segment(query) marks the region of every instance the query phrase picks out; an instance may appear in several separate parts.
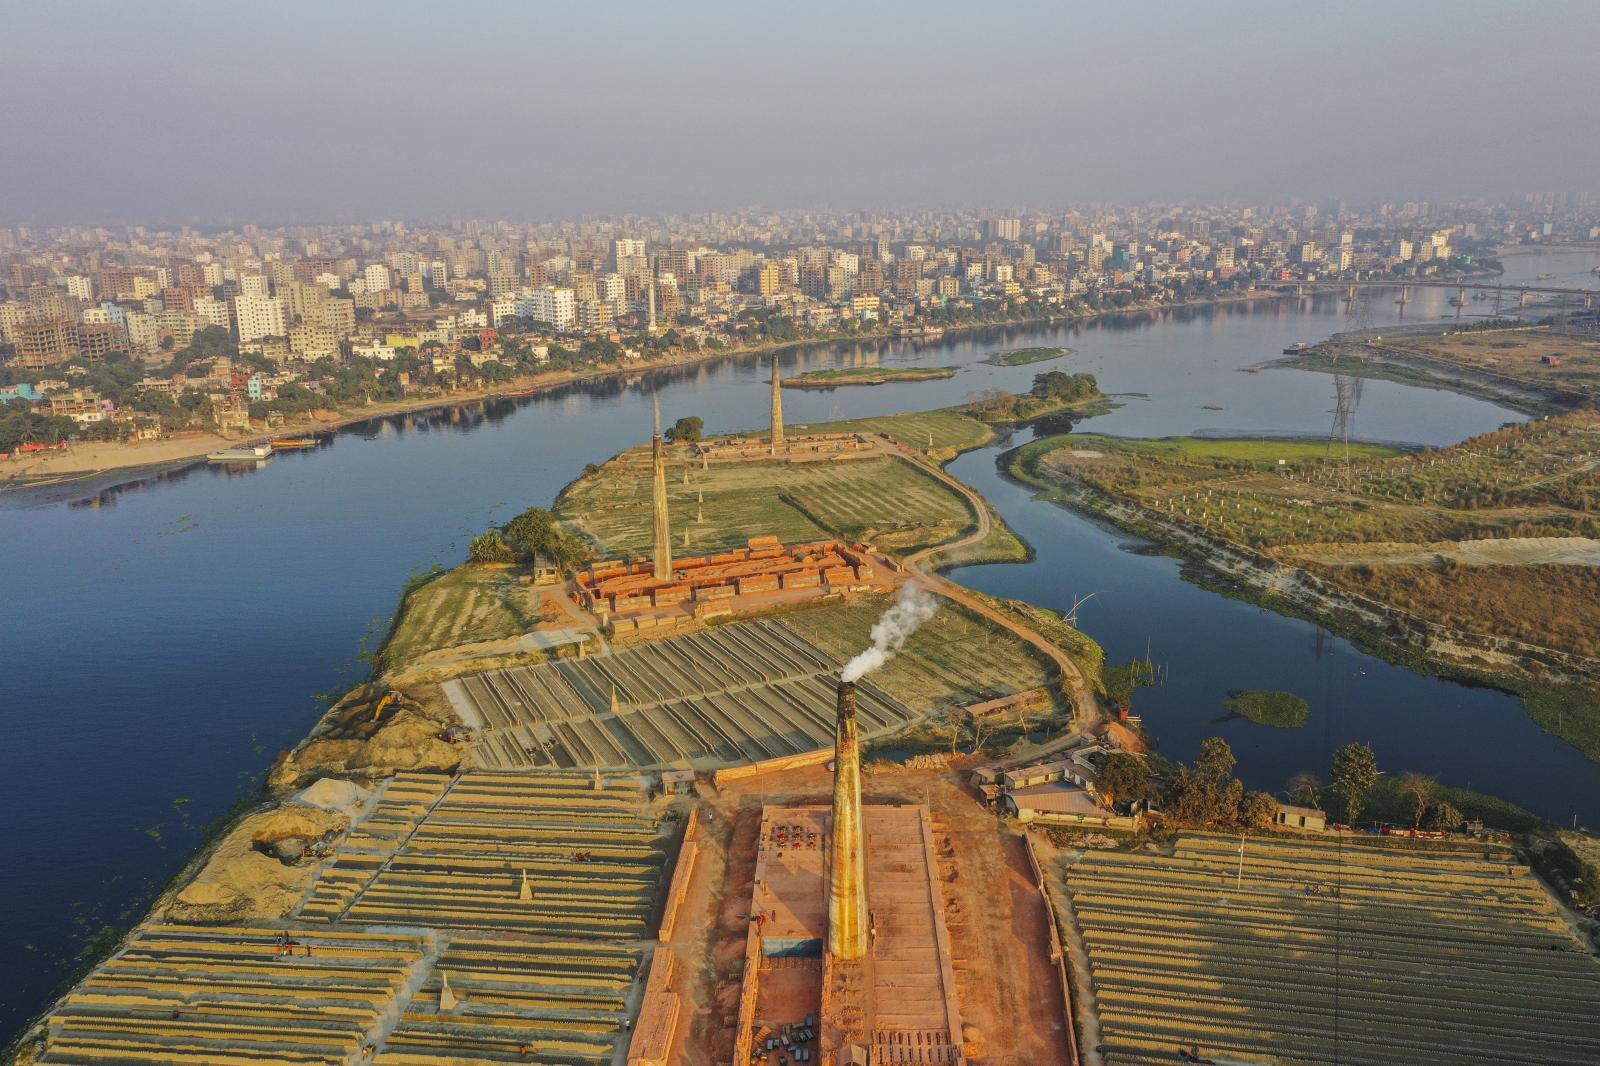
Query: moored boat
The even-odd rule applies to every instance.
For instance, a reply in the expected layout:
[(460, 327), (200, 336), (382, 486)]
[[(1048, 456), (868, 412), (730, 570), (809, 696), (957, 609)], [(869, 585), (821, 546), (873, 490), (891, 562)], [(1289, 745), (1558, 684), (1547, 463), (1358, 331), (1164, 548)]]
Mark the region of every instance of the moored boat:
[(206, 455), (207, 460), (213, 462), (258, 461), (269, 457), (273, 449), (271, 444), (260, 444), (251, 446), (244, 446), (219, 450)]

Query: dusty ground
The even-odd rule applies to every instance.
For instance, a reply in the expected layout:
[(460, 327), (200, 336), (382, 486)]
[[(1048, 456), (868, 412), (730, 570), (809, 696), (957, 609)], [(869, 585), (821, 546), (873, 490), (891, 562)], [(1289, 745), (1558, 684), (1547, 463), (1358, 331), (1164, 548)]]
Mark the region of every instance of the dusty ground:
[(169, 921), (198, 923), (227, 922), (284, 918), (295, 908), (315, 877), (318, 867), (314, 861), (291, 866), (262, 850), (289, 840), (314, 840), (327, 831), (341, 832), (350, 825), (348, 816), (290, 802), (249, 816), (221, 841), (199, 874), (172, 899), (163, 917)]
[(1404, 565), (1428, 565), (1445, 558), (1471, 565), (1496, 566), (1538, 565), (1543, 564), (1600, 565), (1600, 540), (1580, 537), (1565, 538), (1539, 537), (1444, 542), (1420, 544), (1388, 543), (1349, 545), (1318, 545), (1314, 553), (1282, 553), (1285, 558), (1297, 561), (1317, 561), (1330, 566), (1351, 566), (1363, 564)]
[[(961, 1011), (970, 1059), (976, 1066), (1070, 1066), (1064, 1035), (1062, 997), (1051, 961), (1041, 946), (1046, 940), (1045, 901), (1034, 891), (1021, 841), (973, 798), (952, 773), (889, 770), (881, 763), (864, 767), (864, 801), (926, 803), (932, 811)], [(732, 1052), (761, 806), (768, 803), (828, 803), (831, 775), (821, 768), (751, 779), (709, 797), (704, 867), (692, 883), (680, 927), (696, 931), (694, 941), (681, 945), (693, 1021), (682, 1043), (682, 1061), (697, 1066), (728, 1062)]]

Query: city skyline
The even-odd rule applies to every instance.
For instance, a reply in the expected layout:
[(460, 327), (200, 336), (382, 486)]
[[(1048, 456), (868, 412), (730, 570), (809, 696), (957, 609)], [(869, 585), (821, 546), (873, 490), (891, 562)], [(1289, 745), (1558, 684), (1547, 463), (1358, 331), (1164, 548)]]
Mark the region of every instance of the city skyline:
[(971, 13), (948, 7), (808, 8), (804, 14), (701, 5), (693, 21), (676, 9), (641, 7), (598, 13), (482, 3), (444, 15), (416, 4), (337, 8), (282, 4), (269, 22), (177, 3), (135, 12), (100, 3), (38, 8), (7, 2), (0, 58), (0, 135), (7, 145), (0, 225), (306, 223), (364, 220), (690, 213), (758, 204), (774, 209), (887, 210), (959, 205), (977, 210), (1054, 209), (1106, 201), (1438, 200), (1503, 196), (1530, 190), (1585, 191), (1600, 160), (1600, 144), (1574, 133), (1573, 117), (1595, 81), (1583, 50), (1600, 13), (1584, 4), (1545, 5), (1539, 23), (1508, 34), (1503, 12), (1486, 4), (1346, 5), (1330, 13), (1251, 4), (1078, 11), (1036, 5), (1012, 9), (973, 32)]

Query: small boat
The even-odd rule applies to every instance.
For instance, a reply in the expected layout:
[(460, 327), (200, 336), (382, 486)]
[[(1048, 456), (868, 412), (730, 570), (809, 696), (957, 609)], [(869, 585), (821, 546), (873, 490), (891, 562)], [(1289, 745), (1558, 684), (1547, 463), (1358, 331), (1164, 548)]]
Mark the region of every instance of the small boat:
[(257, 461), (269, 458), (273, 450), (271, 444), (259, 444), (257, 445), (226, 449), (208, 453), (206, 457), (209, 462), (226, 462)]
[(313, 449), (319, 446), (319, 441), (314, 438), (296, 437), (298, 438), (275, 438), (270, 442), (270, 446), (273, 451), (284, 451)]
[(1554, 273), (1537, 274), (1535, 280), (1548, 280), (1557, 277)]
[(1282, 350), (1283, 354), (1290, 355), (1298, 354), (1309, 349), (1311, 346), (1308, 342), (1300, 341), (1292, 344)]

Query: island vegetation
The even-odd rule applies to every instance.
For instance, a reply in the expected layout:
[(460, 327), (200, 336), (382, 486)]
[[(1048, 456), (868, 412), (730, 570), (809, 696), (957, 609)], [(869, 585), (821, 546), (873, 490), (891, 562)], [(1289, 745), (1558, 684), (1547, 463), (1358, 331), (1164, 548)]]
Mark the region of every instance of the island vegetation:
[(1298, 728), (1305, 725), (1310, 715), (1310, 707), (1305, 699), (1285, 691), (1249, 690), (1236, 690), (1230, 693), (1225, 705), (1229, 712), (1257, 724), (1281, 728)]
[(934, 367), (930, 368), (870, 366), (822, 369), (810, 371), (780, 380), (782, 388), (817, 389), (844, 386), (874, 386), (886, 384), (948, 379), (954, 377), (957, 367)]
[(1035, 375), (1028, 393), (1014, 394), (998, 389), (986, 391), (966, 405), (965, 411), (979, 420), (992, 424), (1025, 424), (1048, 416), (1069, 413), (1082, 416), (1110, 410), (1110, 406), (1093, 374), (1051, 371)]
[(993, 365), (1008, 366), (1017, 366), (1053, 360), (1068, 355), (1072, 350), (1064, 346), (1032, 346), (995, 351), (982, 361)]

